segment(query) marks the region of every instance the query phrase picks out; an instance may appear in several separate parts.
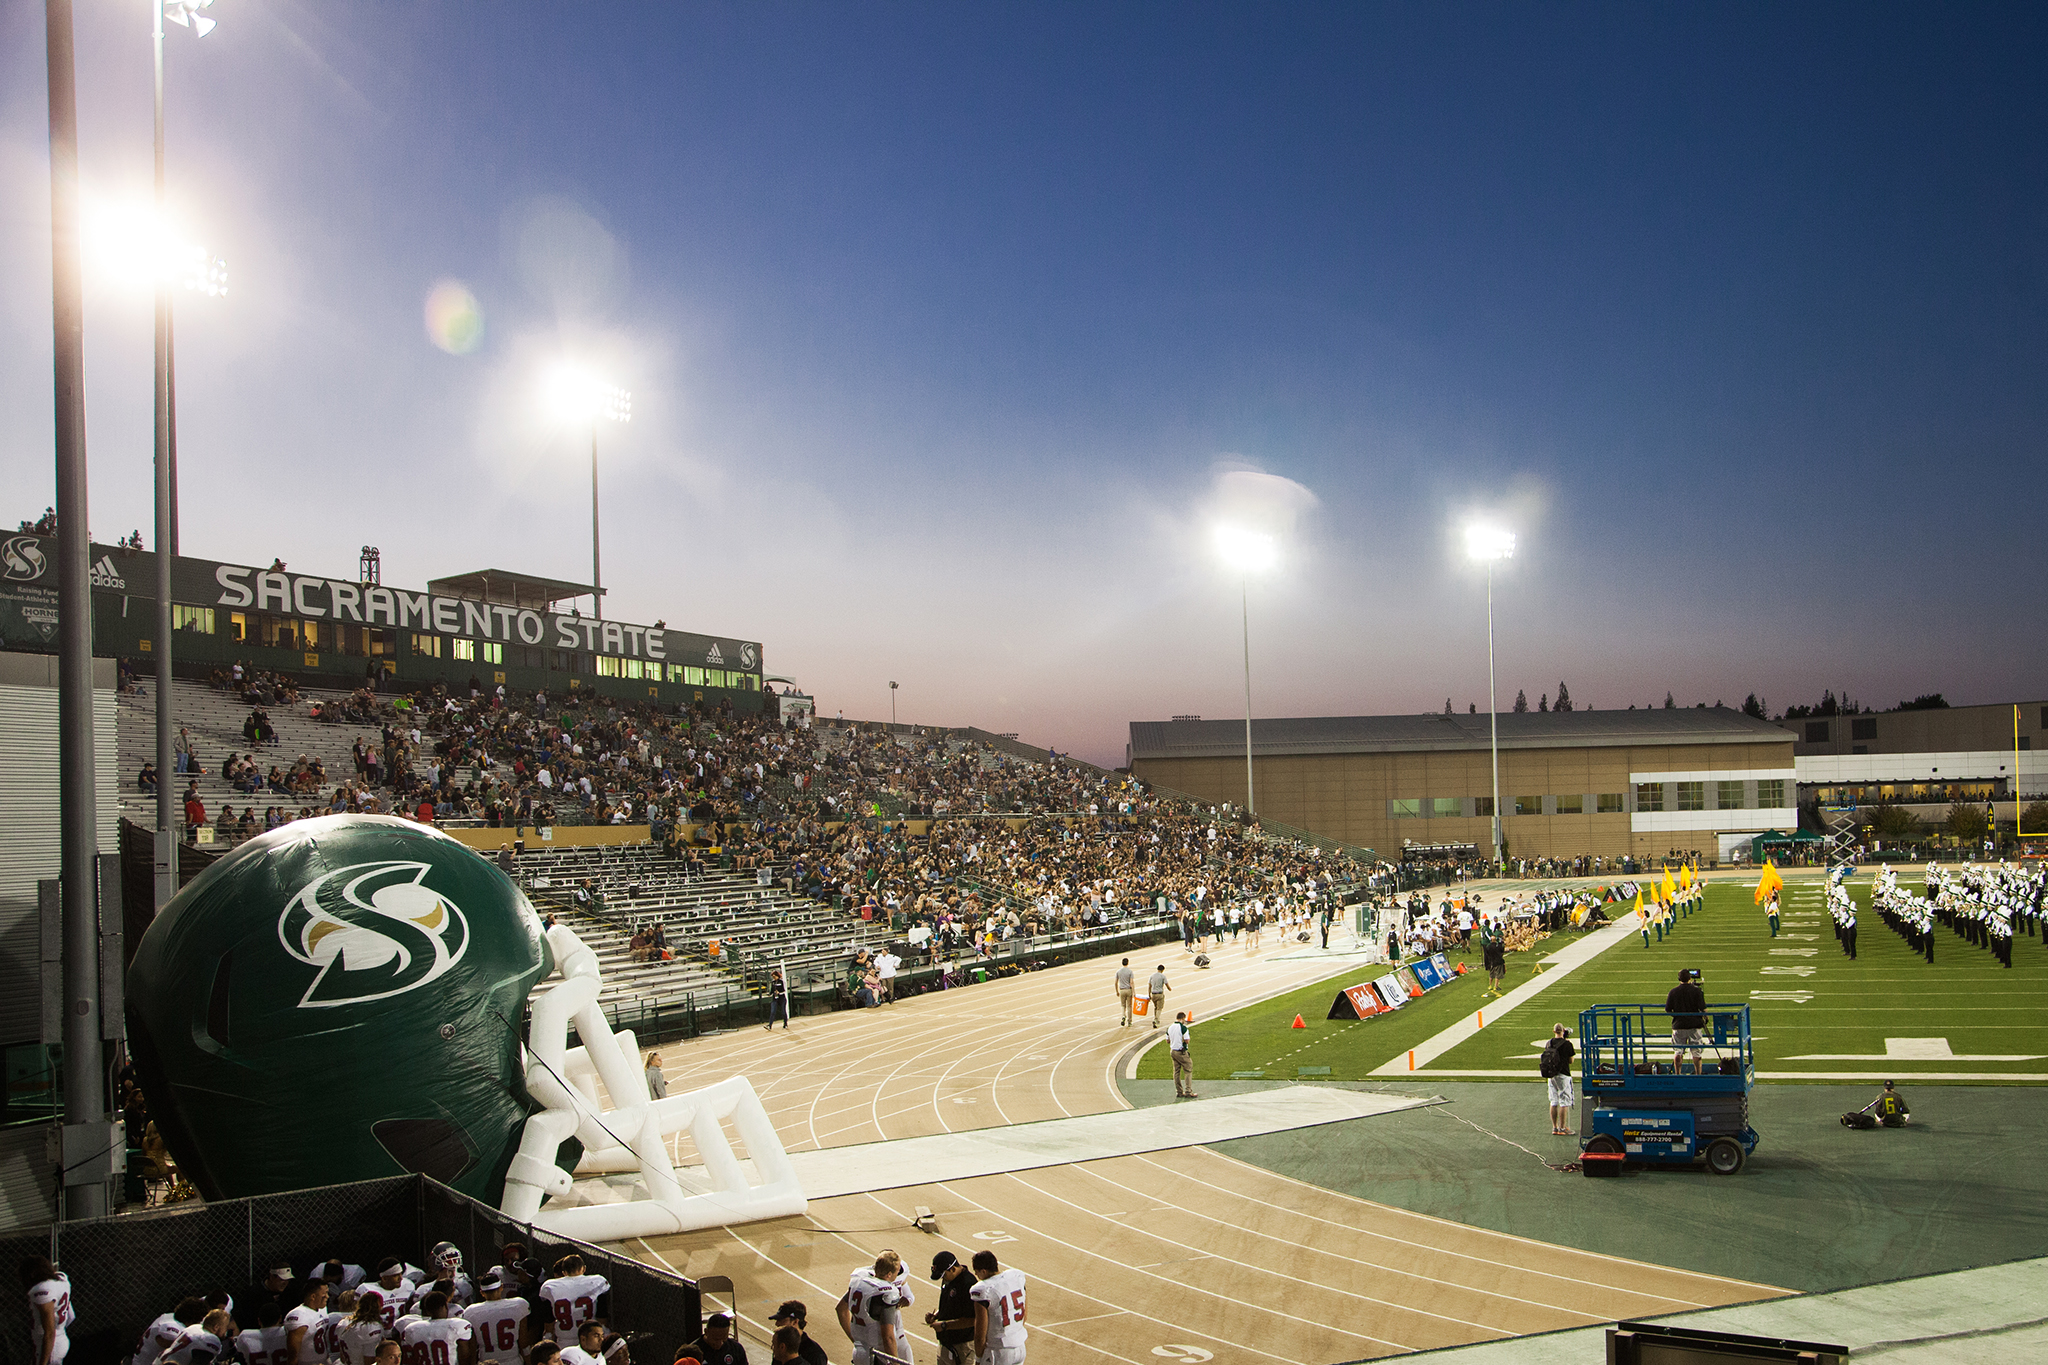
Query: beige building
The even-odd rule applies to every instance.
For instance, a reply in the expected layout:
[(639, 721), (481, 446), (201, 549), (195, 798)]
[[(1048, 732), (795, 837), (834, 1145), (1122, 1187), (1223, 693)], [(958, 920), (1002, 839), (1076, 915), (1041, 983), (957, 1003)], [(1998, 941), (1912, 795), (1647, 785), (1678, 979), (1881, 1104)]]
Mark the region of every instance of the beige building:
[[(1703, 861), (1720, 860), (1759, 831), (1796, 828), (1794, 735), (1776, 725), (1720, 708), (1503, 714), (1499, 718), (1500, 797), (1508, 856), (1664, 856), (1675, 850), (1697, 853)], [(1257, 720), (1251, 729), (1257, 813), (1397, 859), (1404, 847), (1467, 843), (1489, 851), (1492, 796), (1488, 715), (1455, 714)], [(1128, 758), (1134, 776), (1209, 801), (1242, 803), (1247, 795), (1244, 721), (1132, 722)]]

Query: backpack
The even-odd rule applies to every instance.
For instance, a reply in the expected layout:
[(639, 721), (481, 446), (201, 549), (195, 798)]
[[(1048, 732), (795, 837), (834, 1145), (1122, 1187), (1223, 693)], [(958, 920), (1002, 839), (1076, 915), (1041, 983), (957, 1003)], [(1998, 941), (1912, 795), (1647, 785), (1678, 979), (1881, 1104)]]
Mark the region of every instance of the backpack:
[(1564, 1074), (1565, 1070), (1561, 1049), (1558, 1045), (1561, 1040), (1554, 1038), (1545, 1045), (1539, 1064), (1539, 1073), (1542, 1078), (1548, 1079)]

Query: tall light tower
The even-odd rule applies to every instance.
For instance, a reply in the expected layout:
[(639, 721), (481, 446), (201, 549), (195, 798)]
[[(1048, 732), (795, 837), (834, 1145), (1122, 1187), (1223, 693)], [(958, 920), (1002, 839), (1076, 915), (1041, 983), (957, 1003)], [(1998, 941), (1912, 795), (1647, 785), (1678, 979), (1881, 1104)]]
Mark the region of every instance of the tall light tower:
[(631, 395), (627, 390), (603, 381), (582, 368), (565, 362), (552, 373), (544, 391), (549, 405), (563, 422), (590, 423), (591, 483), (592, 495), (593, 617), (602, 620), (602, 597), (597, 430), (604, 421), (625, 424), (631, 421)]
[(1252, 739), (1251, 673), (1249, 652), (1248, 583), (1251, 574), (1270, 570), (1278, 561), (1278, 548), (1275, 539), (1269, 534), (1229, 525), (1216, 527), (1214, 538), (1217, 553), (1240, 575), (1245, 705), (1245, 750), (1248, 815), (1256, 816)]
[(166, 239), (167, 207), (164, 96), (164, 22), (167, 17), (204, 38), (217, 24), (197, 11), (210, 6), (213, 0), (156, 0), (153, 6), (155, 215), (143, 249), (151, 258), (155, 290), (154, 366), (156, 619), (153, 645), (157, 675), (156, 722), (157, 820), (154, 854), (155, 904), (161, 909), (177, 892), (172, 693), (173, 682), (172, 557), (177, 551), (172, 291), (182, 274), (184, 286), (216, 295), (226, 291), (225, 265), (202, 250), (175, 245)]
[(891, 709), (891, 723), (893, 728), (897, 722), (897, 713), (896, 694), (899, 688), (899, 683), (893, 680), (889, 682)]
[(1493, 615), (1493, 576), (1495, 562), (1512, 557), (1515, 546), (1514, 533), (1493, 526), (1473, 525), (1466, 529), (1467, 552), (1472, 559), (1485, 562), (1487, 571), (1487, 627), (1492, 779), (1492, 823), (1493, 856), (1497, 869), (1502, 862), (1501, 807), (1498, 755), (1498, 725)]

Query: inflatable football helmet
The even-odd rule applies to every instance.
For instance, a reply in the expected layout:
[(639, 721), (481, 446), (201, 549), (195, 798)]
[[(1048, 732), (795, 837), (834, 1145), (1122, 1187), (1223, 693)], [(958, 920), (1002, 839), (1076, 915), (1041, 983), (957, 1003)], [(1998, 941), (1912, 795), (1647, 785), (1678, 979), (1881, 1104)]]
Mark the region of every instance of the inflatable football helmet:
[(431, 827), (383, 816), (328, 816), (287, 825), (249, 840), (194, 879), (161, 911), (137, 945), (127, 983), (131, 1046), (151, 1112), (181, 1169), (209, 1200), (417, 1172), (494, 1204), (532, 1102), (525, 1089), (519, 1027), (529, 991), (553, 964), (539, 921), (525, 895), (491, 862)]
[[(691, 1093), (652, 1098), (632, 1033), (614, 1030), (602, 1007), (597, 956), (564, 924), (544, 931), (525, 895), (494, 864), (434, 828), (384, 816), (331, 816), (290, 824), (250, 840), (202, 873), (162, 910), (137, 945), (127, 987), (131, 1049), (152, 1113), (180, 1166), (209, 1200), (420, 1172), (519, 1219), (587, 1240), (616, 1240), (803, 1213), (807, 1203), (786, 1152), (751, 1084), (739, 1075)], [(461, 1253), (444, 1242), (429, 1255), (435, 1277), (454, 1278)], [(677, 1171), (668, 1144), (687, 1131), (702, 1165)], [(753, 1166), (752, 1180), (723, 1130), (732, 1123)], [(601, 1181), (579, 1192), (565, 1163)], [(561, 978), (531, 1000), (528, 993), (553, 970)]]

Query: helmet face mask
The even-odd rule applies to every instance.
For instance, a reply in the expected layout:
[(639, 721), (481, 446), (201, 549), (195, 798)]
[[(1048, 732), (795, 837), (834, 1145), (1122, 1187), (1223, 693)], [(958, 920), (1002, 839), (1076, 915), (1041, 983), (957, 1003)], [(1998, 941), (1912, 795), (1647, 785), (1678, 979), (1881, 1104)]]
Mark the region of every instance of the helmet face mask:
[(431, 1254), (430, 1265), (437, 1279), (451, 1279), (461, 1272), (463, 1264), (462, 1252), (451, 1243), (443, 1242), (435, 1246)]
[(127, 990), (131, 1046), (150, 1109), (181, 1168), (209, 1200), (419, 1172), (494, 1205), (533, 1102), (524, 1083), (519, 1028), (529, 992), (553, 967), (539, 921), (526, 897), (494, 864), (433, 828), (386, 816), (330, 816), (292, 823), (248, 841), (193, 880), (159, 913), (137, 945)]

